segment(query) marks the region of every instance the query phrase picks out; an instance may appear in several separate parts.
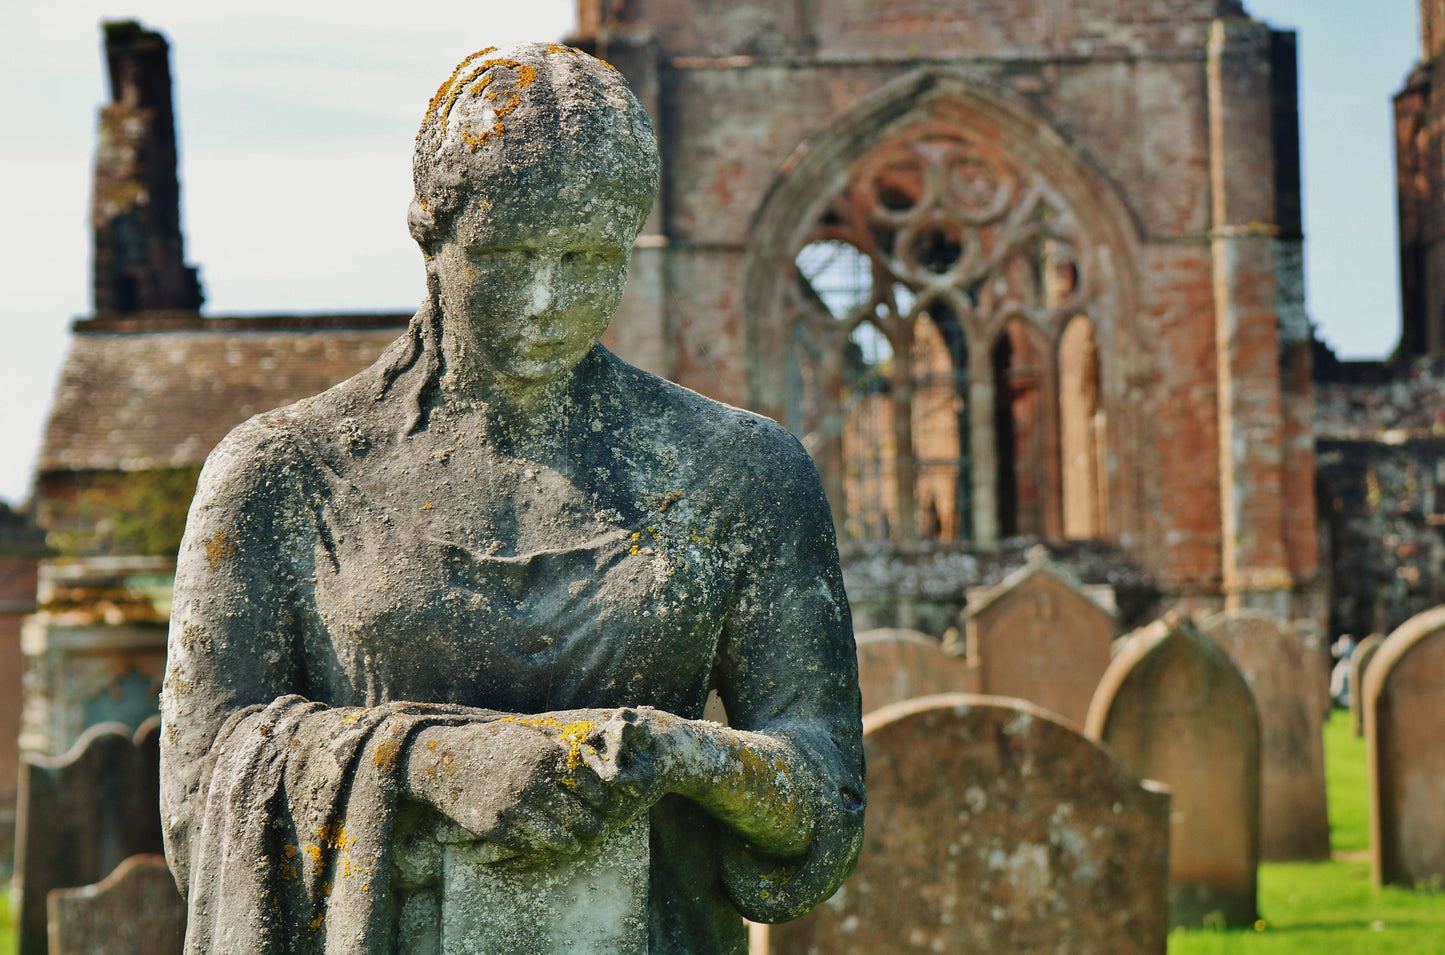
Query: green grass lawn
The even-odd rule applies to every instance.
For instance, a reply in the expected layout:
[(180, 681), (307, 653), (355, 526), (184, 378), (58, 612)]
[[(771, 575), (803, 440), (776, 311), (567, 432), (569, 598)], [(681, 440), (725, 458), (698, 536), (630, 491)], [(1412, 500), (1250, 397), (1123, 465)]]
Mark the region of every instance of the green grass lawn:
[(4, 885), (0, 883), (0, 955), (15, 955), (16, 940), (11, 922), (8, 891)]
[(1259, 904), (1262, 920), (1255, 930), (1175, 932), (1170, 938), (1169, 955), (1356, 955), (1437, 955), (1445, 950), (1445, 894), (1390, 888), (1376, 894), (1371, 887), (1368, 862), (1361, 858), (1369, 843), (1365, 749), (1363, 741), (1350, 736), (1348, 712), (1334, 711), (1324, 731), (1331, 837), (1336, 860), (1319, 864), (1266, 864), (1261, 866)]

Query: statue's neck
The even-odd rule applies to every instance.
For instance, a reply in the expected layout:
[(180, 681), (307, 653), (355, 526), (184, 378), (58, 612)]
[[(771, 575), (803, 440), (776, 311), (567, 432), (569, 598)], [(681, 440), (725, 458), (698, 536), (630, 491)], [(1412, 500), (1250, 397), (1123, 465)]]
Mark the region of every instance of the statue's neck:
[(589, 389), (588, 383), (599, 373), (602, 361), (595, 346), (577, 365), (558, 376), (539, 381), (518, 379), (478, 362), (450, 347), (444, 332), (442, 342), (443, 357), (438, 397), (451, 415), (479, 440), (497, 447), (507, 447), (518, 453), (540, 453), (563, 436), (576, 409), (576, 395)]

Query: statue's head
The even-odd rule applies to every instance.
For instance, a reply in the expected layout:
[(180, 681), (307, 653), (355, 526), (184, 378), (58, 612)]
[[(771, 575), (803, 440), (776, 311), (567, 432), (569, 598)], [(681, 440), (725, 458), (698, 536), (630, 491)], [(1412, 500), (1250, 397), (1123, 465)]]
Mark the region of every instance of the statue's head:
[(578, 50), (555, 44), (526, 43), (502, 48), (488, 47), (462, 61), (434, 95), (417, 136), (413, 164), (415, 196), (409, 215), (410, 230), (427, 255), (453, 234), (457, 218), (470, 203), (486, 206), (493, 215), (529, 216), (555, 208), (560, 215), (574, 219), (607, 215), (636, 236), (658, 189), (659, 163), (656, 141), (648, 116), (617, 69)]
[(532, 43), (480, 51), (463, 61), (433, 97), (418, 134), (414, 157), (415, 198), (409, 211), (409, 226), (427, 258), (432, 290), (449, 320), (466, 322), (477, 334), (482, 351), (499, 372), (531, 380), (554, 377), (574, 365), (601, 334), (620, 300), (631, 250), (658, 190), (659, 164), (656, 140), (646, 113), (616, 69), (580, 51), (563, 46)]

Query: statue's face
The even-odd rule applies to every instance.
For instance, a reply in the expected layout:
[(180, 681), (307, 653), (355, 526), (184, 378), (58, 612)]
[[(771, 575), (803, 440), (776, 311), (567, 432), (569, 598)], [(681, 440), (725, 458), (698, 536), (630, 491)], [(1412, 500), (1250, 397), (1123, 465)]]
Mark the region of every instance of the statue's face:
[(598, 200), (580, 206), (532, 194), (491, 204), (475, 199), (458, 217), (452, 238), (442, 244), (431, 266), (439, 277), (442, 306), (449, 322), (470, 332), (462, 334), (459, 346), (498, 376), (520, 382), (539, 383), (567, 373), (597, 344), (618, 306), (626, 280), (631, 247), (639, 219), (635, 207)]

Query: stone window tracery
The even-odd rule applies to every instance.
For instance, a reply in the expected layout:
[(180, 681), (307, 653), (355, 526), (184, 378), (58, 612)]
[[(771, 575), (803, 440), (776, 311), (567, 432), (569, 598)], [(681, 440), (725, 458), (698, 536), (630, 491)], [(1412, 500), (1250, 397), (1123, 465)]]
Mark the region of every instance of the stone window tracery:
[[(783, 381), (783, 415), (817, 460), (844, 540), (993, 539), (1002, 534), (1047, 532), (1049, 507), (1058, 508), (1060, 396), (1055, 346), (1067, 320), (1089, 311), (1090, 280), (1077, 251), (1086, 241), (1068, 204), (1037, 171), (964, 124), (929, 122), (878, 146), (853, 165), (845, 182), (814, 208), (821, 210), (792, 253), (783, 293), (790, 353)], [(1076, 506), (1071, 527), (1101, 531), (1092, 506)], [(1071, 373), (1097, 375), (1097, 363), (1076, 360)], [(1073, 469), (1076, 500), (1097, 492), (1077, 489), (1083, 463)], [(1076, 392), (1092, 385), (1070, 379)]]

